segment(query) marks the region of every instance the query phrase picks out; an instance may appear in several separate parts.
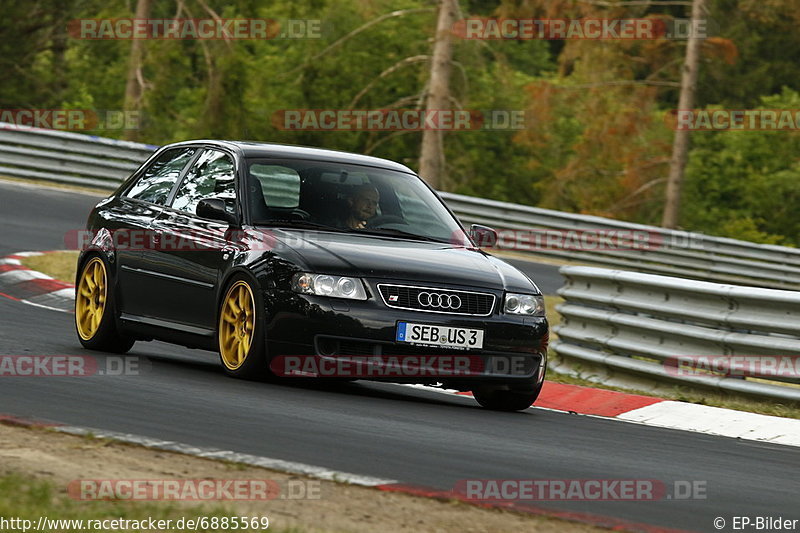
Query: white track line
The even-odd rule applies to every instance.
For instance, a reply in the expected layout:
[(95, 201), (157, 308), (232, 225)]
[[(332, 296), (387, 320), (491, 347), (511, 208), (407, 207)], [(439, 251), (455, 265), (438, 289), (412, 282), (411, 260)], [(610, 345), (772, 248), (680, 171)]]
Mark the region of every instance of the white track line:
[(0, 282), (7, 284), (13, 284), (27, 281), (35, 279), (52, 279), (52, 278), (34, 270), (12, 270), (0, 273)]
[(36, 307), (49, 310), (65, 313), (72, 313), (72, 309), (66, 309), (54, 307), (29, 300), (25, 299), (21, 299), (19, 302)]
[(213, 448), (200, 447), (131, 434), (72, 426), (55, 426), (51, 428), (59, 432), (82, 436), (92, 435), (98, 438), (105, 438), (152, 448), (210, 459), (223, 460), (265, 468), (295, 474), (300, 474), (319, 479), (348, 483), (356, 485), (372, 487), (382, 485), (399, 483), (395, 480), (385, 479), (339, 471), (317, 466), (271, 458), (246, 454)]
[[(629, 411), (614, 417), (581, 413), (574, 413), (575, 415), (669, 429), (783, 445), (796, 446), (800, 447), (800, 419), (793, 419), (675, 401), (663, 400), (663, 401)], [(423, 385), (399, 384), (407, 387), (454, 396), (457, 391), (441, 389)], [(571, 413), (564, 410), (545, 408), (534, 405), (528, 409), (549, 411), (564, 414)], [(465, 399), (472, 396), (460, 395)]]
[(749, 440), (794, 446), (800, 446), (800, 420), (732, 410), (721, 408), (667, 400), (618, 415), (615, 419), (646, 424), (646, 425)]

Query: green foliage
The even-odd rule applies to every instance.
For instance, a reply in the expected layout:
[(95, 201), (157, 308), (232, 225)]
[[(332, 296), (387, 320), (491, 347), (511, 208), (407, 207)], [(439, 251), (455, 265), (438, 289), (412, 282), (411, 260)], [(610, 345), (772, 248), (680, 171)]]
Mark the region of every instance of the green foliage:
[[(683, 224), (687, 227), (712, 234), (766, 243), (800, 245), (800, 180), (800, 131), (728, 131), (723, 132), (698, 132), (693, 135), (694, 148), (691, 153), (685, 179)], [(762, 98), (757, 108), (770, 109), (800, 109), (800, 93), (785, 87), (781, 94)]]
[(699, 107), (716, 104), (733, 108), (749, 108), (758, 105), (762, 96), (779, 93), (784, 85), (800, 91), (797, 73), (797, 63), (800, 56), (800, 33), (796, 30), (800, 19), (800, 4), (794, 0), (714, 0), (709, 2), (712, 34), (716, 33), (732, 40), (737, 50), (737, 58), (733, 62), (709, 60), (705, 61), (700, 72), (698, 87)]
[[(480, 111), (525, 111), (525, 128), (520, 131), (466, 131), (446, 133), (447, 189), (466, 194), (654, 224), (660, 221), (672, 134), (662, 117), (677, 105), (678, 89), (668, 83), (678, 81), (684, 48), (682, 41), (480, 41), (455, 39), (451, 84), (454, 107)], [(282, 110), (415, 108), (423, 106), (436, 19), (436, 3), (429, 0), (184, 0), (152, 1), (151, 18), (206, 17), (322, 20), (322, 38), (251, 40), (146, 40), (140, 74), (145, 86), (140, 104), (143, 121), (136, 140), (157, 144), (207, 136), (319, 146), (371, 154), (418, 167), (421, 132), (285, 131), (273, 120)], [(0, 68), (6, 77), (0, 87), (0, 109), (41, 108), (123, 109), (132, 40), (76, 40), (67, 33), (68, 21), (84, 18), (131, 18), (137, 3), (132, 0), (29, 0), (5, 3), (0, 28)], [(763, 242), (800, 244), (800, 222), (792, 207), (800, 197), (797, 132), (697, 132), (693, 134), (681, 223), (684, 228)], [(800, 12), (794, 0), (711, 0), (709, 17), (715, 38), (703, 44), (697, 106), (800, 108), (796, 63), (800, 53)], [(687, 17), (685, 6), (604, 6), (569, 0), (460, 0), (461, 16), (637, 18), (652, 16)], [(414, 10), (402, 16), (390, 17), (359, 32), (364, 25), (398, 10)], [(93, 133), (119, 138), (133, 135), (123, 130), (102, 130)]]

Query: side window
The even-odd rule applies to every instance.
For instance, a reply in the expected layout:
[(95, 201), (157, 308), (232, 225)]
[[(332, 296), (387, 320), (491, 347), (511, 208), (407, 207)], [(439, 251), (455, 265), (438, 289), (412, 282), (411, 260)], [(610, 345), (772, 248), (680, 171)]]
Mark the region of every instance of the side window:
[(164, 152), (147, 167), (142, 175), (127, 193), (127, 197), (164, 205), (172, 188), (178, 179), (181, 172), (196, 151), (196, 148), (175, 148)]
[(235, 169), (233, 161), (230, 156), (222, 152), (208, 149), (204, 151), (190, 169), (180, 186), (172, 205), (173, 208), (194, 214), (199, 200), (207, 198), (218, 198), (224, 200), (229, 213), (235, 213)]

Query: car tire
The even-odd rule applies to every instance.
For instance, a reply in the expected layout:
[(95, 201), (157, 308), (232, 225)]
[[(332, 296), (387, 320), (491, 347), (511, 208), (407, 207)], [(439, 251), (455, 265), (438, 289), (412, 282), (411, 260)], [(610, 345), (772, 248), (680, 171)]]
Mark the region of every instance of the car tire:
[(531, 407), (540, 394), (542, 384), (538, 384), (532, 391), (527, 391), (516, 389), (511, 390), (494, 387), (480, 387), (472, 391), (475, 399), (482, 407), (493, 410), (502, 411), (520, 411)]
[(82, 265), (76, 286), (75, 305), (75, 327), (81, 344), (88, 349), (122, 354), (128, 352), (135, 343), (135, 338), (122, 334), (117, 330), (116, 315), (117, 311), (113, 287), (106, 262), (100, 255), (91, 255)]
[(267, 361), (264, 334), (264, 309), (263, 298), (254, 281), (244, 274), (235, 274), (226, 287), (218, 309), (217, 330), (217, 339), (219, 356), (224, 369), (229, 376), (242, 379), (262, 380), (270, 376)]

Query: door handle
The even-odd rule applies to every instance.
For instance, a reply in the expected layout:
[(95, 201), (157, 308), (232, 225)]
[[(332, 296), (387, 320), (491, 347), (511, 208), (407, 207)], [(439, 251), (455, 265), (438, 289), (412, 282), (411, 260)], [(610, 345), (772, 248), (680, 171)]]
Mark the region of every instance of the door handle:
[(160, 251), (161, 247), (163, 232), (159, 230), (151, 230), (149, 233), (149, 245), (151, 251)]

